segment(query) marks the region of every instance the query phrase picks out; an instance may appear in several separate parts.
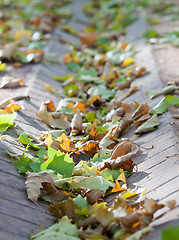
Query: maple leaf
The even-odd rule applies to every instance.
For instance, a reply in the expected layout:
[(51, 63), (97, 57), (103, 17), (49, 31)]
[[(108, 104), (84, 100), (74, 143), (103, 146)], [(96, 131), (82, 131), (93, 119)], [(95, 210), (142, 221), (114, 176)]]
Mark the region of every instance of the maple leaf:
[(41, 172), (39, 173), (29, 173), (27, 174), (25, 183), (28, 196), (28, 197), (33, 203), (37, 203), (37, 200), (40, 194), (40, 189), (43, 189), (42, 183), (47, 182), (53, 185), (54, 183), (54, 182), (50, 175), (46, 172)]

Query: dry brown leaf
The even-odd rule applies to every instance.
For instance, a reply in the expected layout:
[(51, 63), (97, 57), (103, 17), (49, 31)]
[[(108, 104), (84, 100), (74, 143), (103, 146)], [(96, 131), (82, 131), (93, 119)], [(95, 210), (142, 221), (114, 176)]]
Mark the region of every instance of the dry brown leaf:
[(136, 121), (134, 121), (134, 123), (136, 126), (137, 127), (138, 127), (143, 124), (143, 123), (151, 118), (151, 115), (147, 113), (148, 114), (146, 114), (141, 117)]
[(48, 210), (54, 215), (57, 220), (62, 218), (63, 216), (67, 216), (68, 218), (74, 220), (72, 221), (78, 222), (81, 218), (81, 216), (75, 213), (76, 210), (80, 210), (80, 208), (77, 204), (76, 205), (72, 199), (68, 198), (68, 199), (69, 200), (58, 203), (57, 203), (53, 205), (47, 206)]
[(54, 185), (55, 184), (53, 180), (50, 175), (46, 172), (42, 172), (36, 173), (29, 172), (26, 176), (26, 180), (25, 183), (28, 197), (32, 202), (36, 204), (39, 196), (41, 192), (40, 190), (43, 189), (42, 183), (46, 183), (45, 182), (52, 184), (50, 185)]
[(68, 64), (68, 63), (72, 62), (72, 58), (68, 52), (67, 54), (65, 54), (63, 58), (63, 62), (64, 64)]
[(79, 109), (77, 109), (77, 111), (74, 116), (72, 120), (70, 125), (71, 133), (74, 137), (75, 136), (82, 133), (83, 131), (83, 122), (81, 114)]
[(39, 118), (49, 126), (53, 128), (62, 129), (68, 129), (70, 124), (66, 119), (65, 121), (63, 114), (62, 114), (59, 112), (48, 112), (47, 109), (46, 105), (43, 103), (40, 107), (39, 112), (35, 114), (39, 117)]
[(19, 79), (15, 79), (12, 77), (8, 76), (4, 76), (2, 79), (0, 88), (15, 88), (25, 86), (25, 85), (24, 81)]
[(98, 189), (87, 189), (84, 193), (83, 197), (87, 197), (87, 199), (88, 203), (92, 205), (98, 202), (99, 202), (100, 198), (102, 198), (104, 193), (102, 190)]
[(131, 118), (131, 119), (135, 121), (142, 117), (143, 115), (147, 114), (150, 108), (148, 104), (141, 104), (132, 115)]
[(132, 120), (123, 118), (121, 121), (121, 123), (118, 129), (114, 135), (114, 138), (119, 138), (119, 136), (121, 136), (125, 131), (133, 122)]
[(133, 80), (129, 80), (129, 81), (120, 82), (116, 84), (116, 86), (118, 89), (123, 90), (127, 88), (130, 88), (132, 81)]
[(88, 45), (92, 45), (96, 43), (97, 41), (97, 34), (95, 33), (87, 33), (83, 32), (85, 33), (80, 33), (79, 36), (82, 43), (83, 44)]
[(118, 108), (122, 106), (122, 102), (119, 100), (115, 98), (114, 98), (108, 103), (107, 108), (107, 110), (110, 111), (113, 109), (114, 109)]
[(132, 143), (130, 141), (124, 140), (126, 141), (123, 141), (119, 143), (116, 145), (111, 153), (111, 160), (113, 159), (117, 159), (115, 158), (120, 157), (130, 152), (132, 148)]
[(110, 158), (104, 161), (99, 168), (101, 170), (106, 169), (104, 168), (114, 169), (118, 169), (120, 168), (120, 164), (124, 164), (123, 163), (128, 161), (132, 159), (132, 157), (133, 157), (137, 154), (139, 149), (137, 147), (135, 150), (124, 155), (115, 159), (112, 159)]

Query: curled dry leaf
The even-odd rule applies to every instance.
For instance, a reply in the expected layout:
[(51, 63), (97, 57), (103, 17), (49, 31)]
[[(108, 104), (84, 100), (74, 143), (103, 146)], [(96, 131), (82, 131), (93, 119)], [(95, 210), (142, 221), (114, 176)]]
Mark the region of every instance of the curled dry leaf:
[(115, 158), (117, 159), (112, 159), (110, 158), (106, 160), (104, 160), (104, 161), (99, 168), (101, 170), (106, 169), (104, 168), (114, 169), (118, 169), (120, 164), (128, 161), (132, 159), (132, 157), (133, 157), (138, 153), (139, 149), (137, 147), (135, 150), (124, 155), (120, 157)]
[(122, 106), (122, 102), (119, 100), (115, 98), (114, 98), (108, 103), (107, 108), (107, 110), (110, 111), (113, 109), (114, 109), (118, 108)]
[(119, 90), (123, 90), (127, 88), (130, 88), (132, 81), (133, 80), (129, 80), (129, 81), (120, 82), (116, 84), (116, 86)]
[(40, 189), (43, 189), (42, 183), (46, 183), (45, 182), (52, 184), (50, 185), (54, 185), (54, 182), (50, 175), (46, 172), (32, 173), (31, 172), (26, 175), (26, 179), (25, 183), (28, 197), (33, 203), (37, 203), (37, 200), (40, 194)]
[(96, 43), (97, 41), (97, 34), (95, 33), (87, 33), (83, 32), (85, 33), (80, 33), (79, 36), (82, 43), (83, 44), (88, 45), (92, 45)]
[(131, 119), (136, 121), (137, 120), (143, 116), (143, 115), (147, 114), (150, 108), (148, 104), (141, 104), (132, 115), (131, 118)]
[(119, 97), (119, 101), (121, 101), (125, 99), (132, 94), (138, 90), (138, 88), (139, 87), (135, 86), (128, 89), (120, 90), (116, 93), (121, 97)]
[(118, 129), (114, 135), (114, 138), (119, 138), (119, 136), (121, 136), (125, 131), (133, 122), (132, 120), (123, 118), (121, 121), (121, 123)]
[(146, 114), (141, 117), (136, 121), (134, 121), (135, 126), (138, 127), (139, 126), (151, 118), (151, 115), (147, 113), (148, 114)]
[(25, 86), (25, 85), (24, 81), (20, 79), (16, 79), (10, 76), (4, 76), (2, 79), (1, 83), (0, 88), (15, 88), (23, 86)]
[(123, 141), (119, 143), (116, 145), (111, 153), (111, 160), (116, 159), (118, 157), (120, 157), (130, 152), (132, 148), (132, 144), (131, 142), (126, 140), (127, 141)]
[(82, 133), (83, 129), (83, 122), (81, 114), (78, 108), (77, 111), (73, 118), (70, 126), (71, 132), (72, 135), (75, 136)]
[(43, 103), (40, 108), (38, 113), (36, 113), (37, 116), (49, 126), (53, 128), (62, 129), (67, 129), (69, 127), (70, 123), (66, 120), (64, 118), (63, 114), (62, 114), (59, 112), (48, 112), (47, 107), (44, 103)]
[(104, 192), (102, 190), (98, 189), (91, 189), (80, 188), (81, 190), (84, 189), (83, 190), (85, 189), (85, 191), (83, 191), (83, 197), (87, 197), (87, 199), (88, 203), (92, 205), (98, 202), (99, 202), (100, 198), (102, 198), (104, 194)]

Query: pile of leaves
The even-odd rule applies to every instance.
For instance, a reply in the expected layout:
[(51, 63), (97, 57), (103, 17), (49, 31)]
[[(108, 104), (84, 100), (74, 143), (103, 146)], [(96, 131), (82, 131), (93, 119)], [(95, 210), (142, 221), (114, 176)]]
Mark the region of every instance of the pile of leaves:
[(2, 10), (1, 9), (0, 28), (1, 33), (0, 48), (0, 61), (3, 62), (0, 66), (0, 71), (7, 71), (6, 62), (14, 62), (14, 67), (19, 67), (23, 64), (32, 63), (38, 63), (42, 61), (45, 57), (42, 48), (47, 42), (51, 37), (50, 33), (56, 25), (62, 22), (66, 22), (72, 15), (70, 11), (63, 6), (71, 1), (67, 0), (55, 1), (25, 0), (10, 1), (1, 1), (0, 5)]
[[(154, 213), (165, 206), (171, 208), (175, 207), (175, 201), (170, 201), (165, 204), (161, 204), (151, 199), (142, 199), (145, 192), (143, 188), (128, 189), (126, 178), (138, 169), (132, 158), (141, 152), (140, 147), (129, 138), (125, 138), (125, 133), (130, 130), (132, 134), (138, 135), (154, 131), (160, 124), (157, 116), (165, 112), (172, 105), (179, 105), (179, 98), (171, 94), (178, 90), (177, 86), (171, 84), (162, 90), (146, 92), (152, 98), (162, 94), (166, 95), (152, 110), (147, 103), (140, 104), (136, 101), (131, 103), (126, 103), (122, 101), (139, 89), (135, 85), (135, 79), (140, 77), (147, 72), (146, 66), (138, 66), (135, 62), (135, 51), (133, 46), (120, 38), (124, 33), (125, 27), (135, 19), (133, 15), (134, 5), (128, 0), (124, 5), (117, 1), (92, 1), (84, 8), (89, 17), (89, 26), (82, 32), (77, 32), (66, 24), (62, 29), (80, 38), (81, 45), (68, 43), (69, 51), (63, 58), (64, 64), (72, 71), (72, 75), (60, 76), (54, 76), (54, 80), (59, 81), (64, 91), (54, 89), (49, 84), (45, 87), (52, 93), (62, 97), (57, 108), (51, 100), (42, 104), (37, 115), (44, 122), (53, 129), (42, 133), (40, 137), (40, 142), (28, 133), (17, 130), (19, 137), (16, 139), (26, 147), (22, 155), (13, 154), (7, 151), (12, 156), (17, 158), (13, 163), (20, 173), (26, 173), (26, 186), (28, 198), (36, 204), (39, 197), (50, 203), (47, 208), (54, 215), (58, 222), (49, 228), (31, 237), (31, 239), (81, 239), (139, 239), (153, 229), (148, 226), (153, 219)], [(12, 126), (15, 113), (8, 113), (6, 102), (1, 107), (1, 120), (0, 129), (2, 133)], [(30, 148), (34, 150), (34, 157), (30, 156), (25, 152)], [(65, 42), (62, 38), (58, 41)], [(12, 112), (16, 110), (12, 108)]]

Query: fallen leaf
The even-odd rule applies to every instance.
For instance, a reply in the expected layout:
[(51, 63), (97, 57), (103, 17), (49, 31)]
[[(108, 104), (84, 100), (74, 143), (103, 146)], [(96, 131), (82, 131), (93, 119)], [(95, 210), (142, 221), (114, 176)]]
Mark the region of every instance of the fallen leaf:
[(161, 114), (167, 111), (171, 105), (177, 105), (175, 106), (179, 105), (179, 97), (174, 96), (170, 95), (168, 95), (162, 99), (150, 112), (150, 114)]
[(30, 172), (26, 175), (26, 179), (25, 183), (28, 197), (32, 202), (36, 204), (39, 196), (41, 192), (40, 189), (43, 189), (42, 183), (47, 182), (53, 185), (54, 185), (54, 182), (50, 175), (46, 172), (34, 173), (30, 173)]
[(4, 114), (0, 115), (0, 133), (5, 132), (9, 127), (13, 126), (13, 122), (16, 115), (16, 113), (11, 113), (13, 114)]
[(4, 108), (4, 112), (5, 111), (9, 113), (12, 112), (10, 113), (17, 111), (19, 111), (21, 108), (21, 106), (17, 104), (11, 104), (7, 106)]
[(79, 134), (82, 134), (83, 128), (83, 122), (81, 114), (79, 109), (77, 109), (77, 111), (74, 116), (72, 120), (70, 125), (71, 133), (74, 137), (75, 136)]
[(132, 143), (129, 141), (123, 141), (119, 143), (113, 148), (113, 149), (111, 153), (111, 160), (113, 159), (117, 159), (115, 158), (120, 157), (130, 152), (132, 148)]
[(98, 189), (90, 189), (86, 191), (83, 196), (86, 197), (87, 197), (87, 199), (88, 203), (92, 205), (100, 201), (98, 200), (103, 197), (104, 193), (102, 190)]
[(55, 171), (55, 173), (59, 173), (64, 176), (69, 177), (73, 176), (72, 175), (72, 173), (74, 166), (73, 159), (68, 156), (70, 155), (61, 152), (60, 150), (57, 151), (53, 149), (49, 146), (48, 149), (48, 158), (45, 162), (41, 164), (40, 169), (41, 167), (41, 170), (51, 169)]
[(118, 157), (114, 159), (109, 158), (109, 159), (103, 161), (103, 162), (98, 169), (101, 170), (102, 170), (106, 168), (112, 169), (116, 169), (120, 168), (120, 164), (130, 160), (138, 153), (138, 148), (135, 149), (135, 150), (124, 155), (120, 157)]
[(126, 190), (126, 188), (120, 186), (119, 182), (118, 181), (117, 179), (115, 182), (115, 186), (111, 191), (111, 193), (120, 192)]
[(54, 105), (52, 99), (51, 101), (45, 102), (44, 105), (46, 106), (47, 110), (47, 111), (51, 112), (55, 112), (56, 111), (56, 107)]
[(122, 63), (122, 67), (125, 67), (133, 63), (134, 62), (134, 58), (132, 57), (128, 57), (130, 58), (126, 58)]
[(57, 223), (46, 229), (30, 237), (32, 238), (29, 239), (34, 240), (46, 240), (51, 239), (55, 240), (59, 239), (68, 240), (80, 240), (80, 238), (78, 238), (79, 232), (79, 231), (76, 225), (71, 223), (71, 221), (67, 216), (63, 216), (60, 220), (59, 223)]
[(160, 122), (159, 122), (156, 114), (154, 114), (150, 119), (145, 122), (140, 126), (139, 126), (135, 132), (135, 134), (140, 134), (150, 132), (156, 130), (156, 129), (160, 124)]
[(77, 154), (78, 152), (81, 153), (86, 154), (90, 156), (91, 157), (93, 157), (99, 148), (99, 143), (96, 141), (91, 140), (89, 141), (88, 141), (79, 147)]
[(79, 36), (82, 43), (83, 44), (88, 45), (92, 45), (96, 43), (97, 41), (97, 34), (95, 33), (87, 33), (83, 32), (85, 33), (80, 33)]
[(16, 79), (12, 77), (8, 76), (3, 76), (5, 77), (2, 77), (1, 85), (0, 88), (14, 88), (22, 86), (25, 86), (25, 82), (24, 84), (23, 80)]
[(131, 119), (135, 121), (142, 117), (143, 115), (147, 114), (150, 108), (148, 105), (149, 104), (142, 104), (135, 110), (136, 111), (132, 114)]
[(39, 112), (35, 114), (41, 119), (41, 120), (45, 122), (48, 126), (59, 129), (67, 129), (69, 127), (70, 123), (66, 120), (65, 119), (62, 113), (58, 112), (51, 112), (53, 113), (49, 112), (48, 113), (47, 106), (45, 104), (44, 102), (40, 107)]

